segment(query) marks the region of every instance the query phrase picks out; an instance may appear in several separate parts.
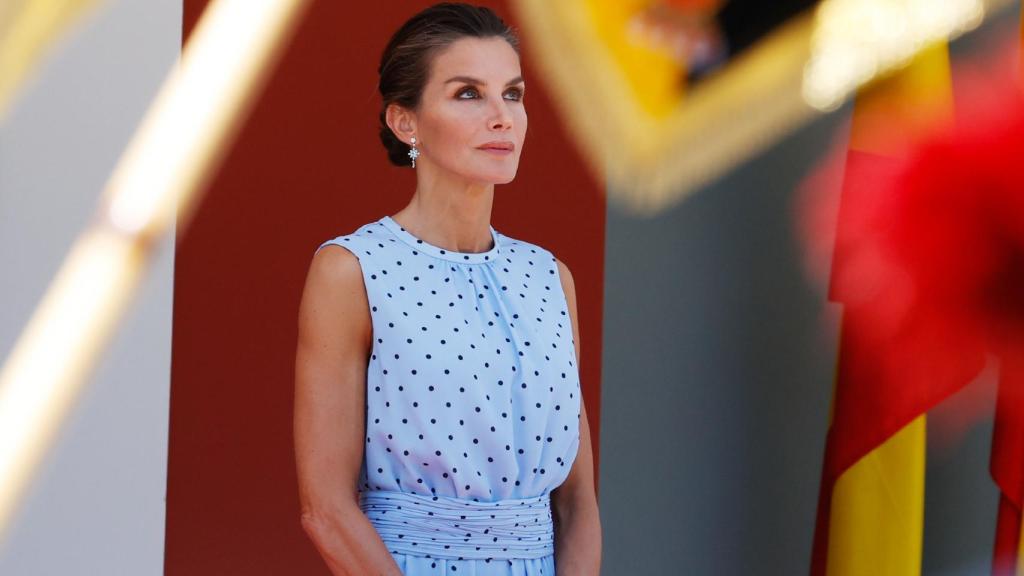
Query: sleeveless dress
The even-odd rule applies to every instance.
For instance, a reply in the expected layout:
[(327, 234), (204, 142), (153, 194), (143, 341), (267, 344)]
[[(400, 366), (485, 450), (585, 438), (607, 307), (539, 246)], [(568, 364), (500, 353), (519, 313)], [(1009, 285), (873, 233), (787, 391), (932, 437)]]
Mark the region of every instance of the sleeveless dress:
[(429, 244), (411, 234), (388, 215), (320, 245), (336, 244), (352, 252), (359, 259), (372, 319), (373, 343), (367, 369), (365, 456), (359, 478), (360, 505), (405, 575), (555, 576), (555, 569), (550, 492), (564, 482), (575, 460), (579, 444), (580, 388), (571, 322), (554, 255), (539, 246), (501, 234), (490, 227), (494, 247), (483, 253), (454, 252)]

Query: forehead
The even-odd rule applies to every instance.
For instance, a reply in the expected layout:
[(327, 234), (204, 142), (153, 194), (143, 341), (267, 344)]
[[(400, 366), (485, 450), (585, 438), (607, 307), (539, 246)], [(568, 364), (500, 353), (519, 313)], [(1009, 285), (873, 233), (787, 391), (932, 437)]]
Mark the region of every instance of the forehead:
[(482, 39), (482, 38), (459, 38), (434, 57), (431, 67), (430, 82), (435, 83), (443, 82), (452, 76), (460, 75), (476, 77), (487, 82), (504, 83), (521, 74), (519, 56), (507, 41), (499, 37)]

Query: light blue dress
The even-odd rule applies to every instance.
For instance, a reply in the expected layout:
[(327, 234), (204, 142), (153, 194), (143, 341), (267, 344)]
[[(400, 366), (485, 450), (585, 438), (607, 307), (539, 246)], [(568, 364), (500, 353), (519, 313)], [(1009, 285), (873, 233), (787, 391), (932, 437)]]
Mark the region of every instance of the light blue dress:
[(360, 475), (360, 504), (405, 575), (555, 576), (550, 492), (564, 482), (575, 460), (579, 443), (580, 387), (571, 322), (554, 255), (539, 246), (505, 236), (490, 227), (494, 247), (483, 253), (454, 252), (424, 242), (387, 216), (324, 243), (343, 247), (359, 258), (372, 318), (373, 344), (367, 368), (365, 457)]

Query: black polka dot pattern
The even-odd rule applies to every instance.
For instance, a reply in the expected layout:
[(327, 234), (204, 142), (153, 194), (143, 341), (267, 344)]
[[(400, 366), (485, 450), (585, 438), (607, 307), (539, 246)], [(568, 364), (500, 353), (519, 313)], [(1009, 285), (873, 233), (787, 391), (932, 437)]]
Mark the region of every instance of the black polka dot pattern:
[(542, 247), (506, 236), (490, 228), (493, 246), (483, 253), (458, 253), (424, 242), (386, 216), (351, 233), (323, 243), (340, 245), (358, 257), (369, 301), (373, 330), (373, 345), (367, 367), (365, 460), (360, 475), (360, 490), (402, 493), (483, 503), (521, 500), (545, 496), (564, 481), (574, 463), (579, 443), (580, 388), (571, 323), (554, 256)]

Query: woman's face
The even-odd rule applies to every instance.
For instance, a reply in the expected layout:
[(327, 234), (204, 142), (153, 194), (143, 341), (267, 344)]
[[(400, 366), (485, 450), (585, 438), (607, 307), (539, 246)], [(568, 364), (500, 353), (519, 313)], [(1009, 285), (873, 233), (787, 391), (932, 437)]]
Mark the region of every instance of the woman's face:
[(503, 38), (461, 38), (434, 56), (416, 117), (415, 135), (421, 154), (417, 164), (425, 160), (439, 169), (475, 183), (500, 184), (510, 182), (515, 177), (527, 127), (527, 117), (523, 100), (525, 86), (522, 79), (519, 58), (514, 49)]

